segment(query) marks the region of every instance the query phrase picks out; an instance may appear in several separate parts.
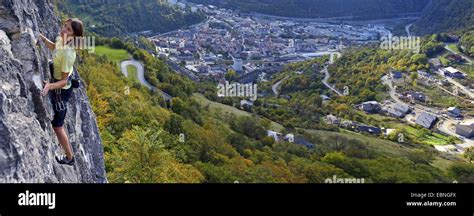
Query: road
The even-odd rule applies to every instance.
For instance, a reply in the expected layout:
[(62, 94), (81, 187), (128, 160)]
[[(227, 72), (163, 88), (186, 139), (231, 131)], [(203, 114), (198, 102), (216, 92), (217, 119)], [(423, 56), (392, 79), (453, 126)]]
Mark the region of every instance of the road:
[(288, 76), (286, 76), (286, 77), (282, 79), (273, 85), (272, 88), (273, 93), (277, 96), (279, 95), (279, 93), (278, 89), (282, 82), (290, 77)]
[(135, 60), (131, 59), (120, 62), (122, 63), (121, 64), (121, 70), (123, 74), (127, 77), (128, 77), (128, 73), (127, 66), (131, 65), (136, 67), (137, 69), (137, 78), (140, 82), (140, 83), (146, 87), (151, 90), (157, 91), (163, 96), (165, 100), (171, 100), (172, 98), (173, 97), (164, 92), (157, 88), (156, 88), (146, 81), (144, 74), (144, 69), (143, 65), (139, 62)]
[[(452, 136), (454, 136), (459, 138), (464, 141), (463, 142), (462, 144), (454, 144), (439, 146), (435, 146), (435, 147), (438, 151), (447, 152), (451, 152), (452, 148), (457, 150), (456, 152), (462, 154), (466, 148), (474, 147), (474, 140), (472, 139), (461, 138), (458, 134), (455, 133), (455, 125), (459, 122), (451, 119), (447, 119), (440, 124), (438, 129), (443, 132)], [(474, 119), (467, 119), (462, 122), (462, 124), (467, 124), (474, 123)]]
[(334, 92), (339, 96), (343, 96), (343, 94), (333, 86), (331, 86), (328, 82), (328, 81), (330, 77), (330, 75), (328, 71), (328, 66), (326, 66), (323, 70), (323, 71), (325, 74), (325, 76), (323, 80), (322, 81), (323, 84), (328, 88)]
[(121, 70), (123, 74), (127, 77), (128, 77), (128, 73), (127, 66), (131, 65), (136, 67), (137, 69), (137, 78), (140, 82), (143, 85), (149, 89), (153, 89), (153, 86), (147, 82), (144, 76), (144, 68), (142, 64), (136, 60), (130, 59), (131, 60), (126, 60), (121, 62)]
[(328, 83), (328, 81), (330, 77), (330, 75), (328, 71), (328, 67), (334, 63), (335, 61), (335, 60), (334, 56), (337, 55), (338, 57), (338, 59), (341, 55), (341, 53), (339, 52), (333, 52), (329, 54), (331, 55), (330, 56), (329, 65), (328, 66), (325, 66), (323, 70), (323, 71), (325, 75), (324, 79), (322, 81), (323, 84), (328, 88), (334, 92), (339, 96), (343, 96), (343, 94), (333, 86)]
[(474, 99), (474, 93), (469, 90), (471, 89), (469, 89), (465, 86), (461, 84), (455, 80), (451, 78), (447, 77), (446, 78), (449, 82), (457, 87), (468, 96), (472, 99)]
[(406, 26), (405, 27), (406, 33), (407, 31), (407, 36), (410, 37), (411, 37), (411, 34), (410, 29), (413, 24), (412, 22), (411, 24), (409, 24)]
[(450, 44), (446, 43), (444, 48), (450, 52), (457, 55), (461, 56), (468, 64), (472, 64), (473, 61), (467, 56), (461, 53), (458, 53), (453, 50), (450, 48), (449, 47)]
[[(325, 86), (334, 92), (339, 96), (343, 96), (343, 94), (333, 86), (331, 86), (328, 82), (330, 75), (328, 71), (328, 66), (325, 66), (323, 70), (323, 71), (325, 74), (325, 76), (322, 82)], [(330, 54), (329, 65), (330, 65), (334, 63), (335, 61), (335, 56), (338, 56), (338, 58), (342, 55), (340, 52), (336, 52), (328, 51), (326, 52), (322, 52), (317, 54), (326, 55)], [(279, 92), (278, 91), (279, 85), (280, 87), (281, 82), (289, 78), (288, 76), (287, 76), (273, 85), (272, 88), (273, 93), (278, 96)]]
[(466, 99), (465, 98), (455, 94), (455, 93), (452, 92), (440, 85), (441, 84), (435, 83), (436, 86), (440, 89), (453, 96), (458, 98), (458, 99), (462, 100), (466, 102), (471, 102), (470, 100)]
[(389, 88), (389, 94), (393, 101), (394, 99), (395, 103), (397, 103), (405, 106), (409, 106), (410, 105), (406, 103), (398, 98), (396, 94), (396, 90), (392, 83), (391, 78), (390, 79), (387, 75), (383, 77), (382, 78), (382, 83), (388, 86)]

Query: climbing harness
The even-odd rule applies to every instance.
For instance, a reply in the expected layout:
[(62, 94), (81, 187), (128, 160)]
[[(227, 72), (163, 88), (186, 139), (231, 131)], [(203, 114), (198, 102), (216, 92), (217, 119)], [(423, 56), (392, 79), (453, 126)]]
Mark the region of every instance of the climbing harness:
[(55, 89), (54, 92), (54, 98), (53, 96), (54, 106), (55, 110), (59, 112), (62, 111), (66, 110), (67, 106), (62, 99), (61, 93), (61, 89)]

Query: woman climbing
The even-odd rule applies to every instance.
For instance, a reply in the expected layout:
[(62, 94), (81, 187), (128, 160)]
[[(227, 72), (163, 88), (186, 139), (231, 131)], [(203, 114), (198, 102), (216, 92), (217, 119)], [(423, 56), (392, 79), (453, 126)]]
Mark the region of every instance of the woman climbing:
[(61, 164), (72, 165), (75, 163), (73, 151), (68, 139), (66, 132), (63, 126), (67, 110), (67, 103), (73, 92), (71, 85), (73, 70), (73, 66), (76, 59), (76, 54), (77, 42), (82, 40), (84, 32), (83, 24), (80, 20), (73, 18), (75, 19), (69, 19), (63, 24), (60, 35), (56, 40), (56, 43), (53, 43), (42, 34), (38, 35), (50, 50), (53, 50), (53, 65), (50, 69), (52, 74), (52, 80), (49, 84), (47, 81), (41, 94), (46, 97), (51, 90), (50, 96), (54, 111), (54, 117), (51, 123), (60, 144), (67, 154), (56, 158), (57, 162)]

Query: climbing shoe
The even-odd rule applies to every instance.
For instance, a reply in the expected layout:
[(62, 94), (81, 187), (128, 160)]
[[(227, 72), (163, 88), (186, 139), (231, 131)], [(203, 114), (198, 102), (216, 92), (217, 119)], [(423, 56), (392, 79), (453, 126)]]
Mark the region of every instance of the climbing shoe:
[(56, 156), (56, 159), (59, 164), (63, 164), (73, 166), (75, 162), (74, 157), (70, 160), (68, 160), (66, 155), (62, 155), (64, 156)]

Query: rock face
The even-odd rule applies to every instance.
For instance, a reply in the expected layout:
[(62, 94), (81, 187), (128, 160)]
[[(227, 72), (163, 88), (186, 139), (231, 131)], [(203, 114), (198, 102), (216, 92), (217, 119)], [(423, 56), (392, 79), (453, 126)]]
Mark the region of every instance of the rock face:
[(39, 46), (35, 45), (36, 32), (41, 32), (47, 37), (53, 39), (60, 33), (59, 20), (53, 9), (52, 0), (0, 0), (0, 183), (10, 182), (19, 183), (61, 183), (65, 182), (90, 183), (107, 183), (103, 155), (103, 148), (95, 117), (88, 100), (84, 86), (74, 90), (73, 95), (69, 101), (65, 127), (74, 151), (76, 162), (74, 166), (59, 165), (54, 159), (55, 155), (64, 154), (50, 123), (53, 115), (53, 109), (48, 97), (41, 97), (42, 80), (49, 80), (50, 76), (47, 65), (52, 53), (40, 41)]

